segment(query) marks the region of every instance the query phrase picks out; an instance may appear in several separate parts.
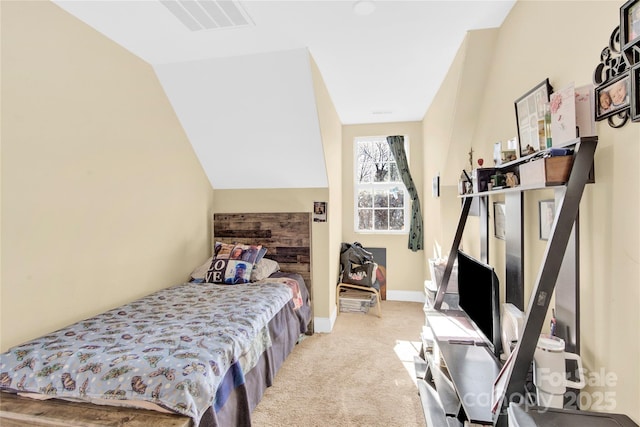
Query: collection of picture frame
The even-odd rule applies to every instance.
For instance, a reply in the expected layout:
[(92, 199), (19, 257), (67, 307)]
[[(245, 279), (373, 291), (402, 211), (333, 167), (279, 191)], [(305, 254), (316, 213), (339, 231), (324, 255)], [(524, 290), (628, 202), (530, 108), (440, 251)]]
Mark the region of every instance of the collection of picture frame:
[[(551, 199), (538, 201), (539, 231), (539, 240), (549, 240), (552, 225), (555, 218), (555, 200)], [(498, 239), (505, 240), (506, 238), (506, 206), (504, 202), (498, 202), (493, 202), (494, 233), (494, 237)]]
[[(640, 0), (628, 0), (620, 8), (620, 25), (614, 29), (607, 46), (600, 55), (601, 61), (595, 68), (593, 76), (594, 86), (593, 120), (598, 121), (607, 120), (610, 126), (616, 128), (624, 126), (628, 121), (640, 122)], [(548, 79), (545, 79), (515, 101), (515, 109), (518, 134), (519, 158), (544, 149), (541, 145), (541, 125), (544, 121), (543, 105), (551, 101), (553, 90)]]
[(608, 47), (604, 49), (601, 55), (601, 62), (594, 71), (595, 95), (595, 120), (598, 121), (606, 119), (612, 127), (621, 127), (630, 119), (634, 122), (640, 122), (640, 0), (629, 0), (620, 7), (620, 25), (613, 31)]
[[(593, 79), (595, 87), (593, 91), (593, 117), (595, 121), (607, 120), (611, 127), (617, 128), (626, 124), (630, 118), (632, 122), (640, 122), (640, 0), (628, 0), (620, 8), (620, 25), (614, 29), (609, 41), (609, 45), (601, 52), (601, 61), (594, 70)], [(553, 90), (548, 78), (538, 84), (514, 102), (518, 135), (518, 155), (522, 158), (545, 148), (541, 146), (540, 131), (540, 122), (544, 120), (544, 112), (541, 107), (550, 101)], [(555, 215), (555, 200), (540, 200), (538, 208), (539, 220), (539, 240), (548, 240)], [(506, 208), (504, 202), (493, 202), (494, 238), (505, 240)], [(494, 145), (494, 161), (497, 165), (504, 161), (501, 143)]]
[[(608, 44), (600, 55), (601, 60), (594, 70), (593, 79), (594, 86), (593, 119), (597, 121), (607, 120), (610, 126), (616, 128), (624, 126), (628, 121), (640, 122), (640, 0), (628, 0), (620, 8), (620, 25), (614, 29)], [(552, 101), (553, 88), (547, 79), (545, 79), (515, 101), (515, 108), (518, 136), (518, 155), (521, 157), (532, 154), (545, 148), (541, 144), (541, 125), (544, 121), (543, 105)]]

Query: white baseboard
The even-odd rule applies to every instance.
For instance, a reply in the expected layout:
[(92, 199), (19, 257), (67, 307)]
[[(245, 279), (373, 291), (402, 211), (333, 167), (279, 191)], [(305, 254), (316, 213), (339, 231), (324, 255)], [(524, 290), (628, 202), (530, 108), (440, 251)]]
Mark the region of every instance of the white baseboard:
[(336, 321), (337, 315), (337, 308), (332, 309), (331, 318), (318, 317), (314, 317), (314, 333), (329, 333), (331, 332)]
[(386, 299), (396, 301), (416, 302), (425, 303), (425, 297), (424, 292), (416, 291), (399, 291), (387, 290), (386, 295)]

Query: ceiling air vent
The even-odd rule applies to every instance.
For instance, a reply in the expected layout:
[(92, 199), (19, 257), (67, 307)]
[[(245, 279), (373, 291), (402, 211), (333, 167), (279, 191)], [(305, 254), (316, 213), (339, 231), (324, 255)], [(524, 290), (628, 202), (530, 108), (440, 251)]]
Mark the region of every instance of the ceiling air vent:
[(247, 14), (236, 0), (159, 0), (162, 4), (188, 28), (193, 31), (234, 28), (254, 25)]

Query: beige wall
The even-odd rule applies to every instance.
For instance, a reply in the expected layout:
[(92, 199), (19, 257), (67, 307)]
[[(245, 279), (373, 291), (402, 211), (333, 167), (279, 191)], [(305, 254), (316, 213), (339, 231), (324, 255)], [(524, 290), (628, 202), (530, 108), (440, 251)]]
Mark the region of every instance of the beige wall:
[[(316, 329), (323, 327), (330, 330), (337, 313), (336, 298), (336, 283), (339, 272), (339, 258), (343, 224), (342, 219), (343, 202), (342, 197), (343, 191), (342, 160), (342, 125), (315, 61), (312, 61), (312, 73), (321, 134), (323, 142), (324, 154), (329, 185), (328, 194), (328, 220), (326, 225), (328, 230), (324, 238), (326, 242), (325, 246), (320, 246), (318, 251), (314, 251), (314, 273), (326, 285), (323, 295), (326, 299), (318, 299), (319, 303), (325, 304), (329, 311), (319, 308), (318, 312), (323, 317), (328, 317), (329, 325), (316, 321)], [(319, 243), (316, 238), (315, 244)]]
[(209, 251), (213, 191), (151, 67), (48, 1), (34, 2), (2, 2), (1, 28), (2, 90), (2, 120), (1, 327), (0, 350), (157, 290), (184, 281)]
[[(454, 236), (459, 216), (461, 200), (457, 198), (457, 183), (464, 169), (468, 171), (472, 168), (469, 155), (473, 147), (473, 167), (477, 167), (477, 159), (482, 158), (487, 159), (485, 150), (474, 146), (473, 141), (479, 111), (484, 91), (484, 84), (490, 72), (498, 29), (470, 31), (469, 32), (436, 96), (433, 105), (426, 114), (423, 123), (425, 151), (424, 159), (425, 181), (425, 218), (428, 218), (425, 235), (425, 245), (427, 258), (433, 256), (431, 248), (435, 245), (441, 246), (443, 256), (447, 256)], [(440, 174), (441, 198), (430, 198), (431, 179)], [(474, 238), (464, 240), (463, 245), (471, 253), (479, 250), (479, 240)], [(467, 229), (477, 230), (479, 226), (477, 218), (469, 217)]]
[[(431, 198), (430, 185), (428, 195), (424, 191), (424, 181), (422, 163), (423, 153), (422, 122), (404, 122), (384, 124), (343, 125), (342, 170), (343, 177), (342, 216), (343, 226), (342, 241), (351, 243), (356, 241), (362, 243), (366, 247), (377, 247), (386, 248), (387, 266), (387, 299), (409, 299), (420, 297), (423, 291), (425, 271), (425, 251), (414, 252), (408, 249), (408, 234), (383, 234), (355, 233), (354, 228), (354, 203), (353, 199), (354, 155), (354, 138), (359, 137), (374, 136), (407, 135), (409, 139), (409, 148), (408, 153), (412, 178), (420, 196), (421, 207), (424, 211), (425, 200)], [(425, 222), (429, 221), (428, 217)]]
[(252, 190), (215, 190), (214, 212), (219, 213), (244, 212), (312, 212), (314, 200), (327, 202), (327, 222), (312, 222), (312, 271), (314, 322), (315, 330), (319, 332), (330, 332), (335, 316), (335, 290), (339, 256), (342, 202), (340, 198), (342, 177), (340, 168), (341, 146), (341, 125), (320, 73), (314, 61), (310, 58), (310, 63), (324, 152), (324, 158), (328, 160), (326, 164), (327, 175), (331, 188)]
[[(594, 70), (614, 28), (618, 25), (620, 2), (605, 1), (581, 2), (546, 2), (518, 1), (493, 40), (485, 39), (481, 44), (492, 62), (486, 79), (474, 79), (471, 72), (476, 61), (469, 53), (469, 44), (478, 42), (480, 35), (472, 34), (466, 39), (467, 47), (461, 51), (434, 103), (425, 117), (426, 163), (431, 155), (457, 157), (457, 171), (445, 176), (450, 189), (440, 201), (441, 213), (459, 211), (460, 201), (453, 190), (457, 173), (468, 162), (467, 149), (458, 148), (454, 128), (472, 128), (473, 132), (468, 140), (476, 158), (492, 159), (493, 142), (506, 140), (516, 135), (513, 101), (547, 77), (556, 89), (573, 82), (578, 86), (591, 83)], [(594, 402), (594, 410), (621, 412), (640, 422), (640, 411), (637, 402), (640, 391), (640, 319), (638, 305), (640, 301), (639, 272), (640, 233), (637, 219), (640, 215), (637, 167), (640, 160), (640, 123), (631, 123), (620, 129), (612, 129), (604, 122), (597, 122), (599, 141), (595, 161), (596, 183), (587, 187), (580, 206), (581, 296), (581, 351), (584, 367), (595, 376), (591, 386), (586, 389), (583, 403)], [(536, 278), (545, 245), (537, 236), (537, 200), (553, 197), (553, 191), (528, 192), (525, 199), (526, 226), (525, 231), (525, 284), (529, 293)], [(459, 94), (474, 90), (480, 94), (481, 101), (477, 116), (467, 116), (459, 112), (468, 98)], [(504, 242), (491, 238), (490, 243), (491, 263), (499, 267), (504, 250)], [(472, 245), (478, 241), (477, 222), (472, 221), (466, 227), (464, 244)], [(616, 375), (616, 380), (607, 385), (597, 382), (601, 372)], [(453, 236), (451, 221), (443, 221), (443, 236)], [(611, 393), (614, 402), (596, 400), (606, 392)], [(438, 120), (444, 111), (453, 113), (451, 120)], [(449, 148), (447, 155), (442, 155), (441, 144)]]

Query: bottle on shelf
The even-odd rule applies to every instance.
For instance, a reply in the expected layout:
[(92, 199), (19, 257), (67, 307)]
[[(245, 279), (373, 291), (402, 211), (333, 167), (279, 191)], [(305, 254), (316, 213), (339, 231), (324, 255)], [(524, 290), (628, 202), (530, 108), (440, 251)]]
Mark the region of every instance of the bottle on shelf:
[(537, 122), (538, 130), (538, 137), (539, 149), (541, 150), (545, 150), (546, 148), (546, 143), (545, 124), (544, 109), (544, 105), (540, 105), (540, 109), (542, 113), (542, 116), (539, 116), (539, 118)]
[(551, 122), (551, 114), (550, 105), (547, 101), (544, 105), (544, 132), (545, 138), (546, 148), (552, 148)]

